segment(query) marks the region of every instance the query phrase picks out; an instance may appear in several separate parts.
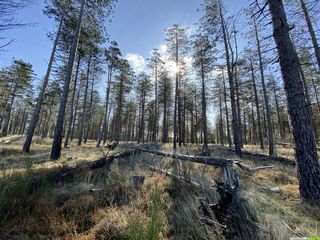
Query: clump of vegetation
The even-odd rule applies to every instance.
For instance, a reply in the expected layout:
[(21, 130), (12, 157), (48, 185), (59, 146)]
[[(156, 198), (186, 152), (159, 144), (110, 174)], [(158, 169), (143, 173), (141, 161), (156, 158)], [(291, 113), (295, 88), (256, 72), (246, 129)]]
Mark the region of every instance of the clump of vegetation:
[(163, 212), (163, 204), (161, 200), (160, 192), (158, 188), (155, 188), (151, 194), (151, 204), (148, 210), (148, 218), (146, 222), (144, 219), (134, 219), (130, 221), (127, 228), (125, 229), (124, 234), (125, 237), (130, 240), (139, 240), (143, 239), (150, 240), (156, 240), (160, 239), (160, 234), (164, 226), (165, 218)]

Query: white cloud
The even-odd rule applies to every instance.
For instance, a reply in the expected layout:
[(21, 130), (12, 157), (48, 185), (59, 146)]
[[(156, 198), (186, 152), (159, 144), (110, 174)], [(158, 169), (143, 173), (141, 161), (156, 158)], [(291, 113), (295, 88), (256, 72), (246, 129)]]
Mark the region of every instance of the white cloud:
[(187, 67), (191, 69), (192, 68), (192, 64), (194, 60), (192, 56), (185, 56), (183, 59), (187, 66)]
[(158, 47), (160, 55), (162, 58), (166, 55), (168, 48), (169, 47), (165, 44), (160, 44), (159, 49)]
[(127, 55), (126, 53), (125, 59), (127, 59), (133, 69), (136, 73), (140, 73), (145, 70), (146, 66), (146, 60), (141, 55), (132, 53), (128, 53)]
[(166, 60), (164, 66), (165, 68), (168, 72), (170, 76), (170, 77), (174, 77), (175, 75), (178, 71), (179, 70), (176, 65), (176, 62), (172, 60)]

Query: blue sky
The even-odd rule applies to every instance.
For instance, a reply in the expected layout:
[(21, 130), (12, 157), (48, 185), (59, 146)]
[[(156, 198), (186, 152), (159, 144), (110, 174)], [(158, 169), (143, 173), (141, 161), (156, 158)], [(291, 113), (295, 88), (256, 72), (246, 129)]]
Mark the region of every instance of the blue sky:
[[(168, 27), (175, 23), (187, 26), (189, 26), (198, 21), (202, 13), (196, 10), (200, 8), (201, 0), (118, 0), (112, 22), (106, 24), (108, 32), (113, 40), (118, 42), (124, 56), (128, 54), (133, 54), (143, 58), (147, 58), (151, 50), (163, 44), (165, 37), (164, 30)], [(35, 4), (21, 11), (17, 16), (18, 19), (24, 22), (32, 23), (32, 25), (27, 27), (5, 32), (7, 39), (16, 39), (5, 51), (0, 53), (0, 66), (5, 66), (9, 65), (13, 58), (22, 59), (33, 64), (35, 72), (40, 79), (45, 74), (46, 66), (50, 53), (53, 44), (47, 39), (46, 34), (50, 31), (54, 30), (56, 26), (52, 20), (43, 15), (42, 11), (44, 4), (42, 0), (37, 0)], [(241, 8), (249, 4), (248, 0), (225, 0), (229, 12), (236, 12)]]

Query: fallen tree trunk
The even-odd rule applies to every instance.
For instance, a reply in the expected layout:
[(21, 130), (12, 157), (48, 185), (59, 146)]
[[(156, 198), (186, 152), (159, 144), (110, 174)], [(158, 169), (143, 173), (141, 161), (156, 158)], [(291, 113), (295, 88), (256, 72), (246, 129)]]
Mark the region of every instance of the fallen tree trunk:
[[(252, 173), (254, 173), (260, 170), (271, 168), (273, 168), (273, 166), (264, 166), (252, 168), (243, 165), (241, 160), (233, 160), (222, 158), (215, 158), (213, 157), (201, 156), (185, 155), (169, 153), (161, 151), (145, 149), (140, 149), (141, 152), (144, 152), (160, 156), (179, 159), (181, 160), (204, 164), (218, 167), (227, 168), (235, 164), (240, 168), (245, 171)], [(228, 173), (225, 174), (228, 175)]]
[(244, 165), (239, 162), (238, 163), (234, 163), (241, 169), (247, 171), (250, 173), (255, 173), (259, 171), (259, 170), (270, 169), (268, 168), (273, 168), (273, 166), (259, 166), (261, 167), (250, 168)]
[(28, 184), (28, 188), (30, 193), (35, 191), (44, 185), (44, 184), (70, 181), (74, 179), (75, 173), (80, 169), (86, 169), (93, 170), (104, 167), (109, 167), (114, 160), (120, 158), (127, 157), (137, 152), (137, 150), (128, 150), (116, 153), (109, 156), (105, 156), (97, 160), (92, 162), (79, 165), (75, 167), (65, 167), (57, 169), (52, 170), (38, 176), (32, 178)]
[(103, 157), (102, 158), (91, 163), (89, 163), (89, 168), (92, 170), (103, 167), (106, 165), (110, 165), (113, 161), (115, 159), (127, 157), (132, 155), (138, 152), (138, 150), (127, 150), (125, 151), (116, 153), (112, 155)]
[[(284, 157), (278, 156), (270, 156), (265, 154), (257, 153), (253, 153), (246, 151), (242, 151), (243, 155), (245, 156), (245, 155), (257, 158), (257, 160), (262, 161), (271, 160), (279, 162), (284, 164), (293, 165), (293, 166), (296, 164), (295, 161)], [(229, 148), (225, 147), (216, 147), (212, 149), (210, 149), (211, 151), (218, 150), (222, 150), (226, 151), (235, 152), (234, 149)]]
[(140, 151), (160, 156), (178, 159), (191, 162), (204, 164), (208, 165), (221, 167), (222, 166), (231, 166), (234, 162), (238, 162), (241, 160), (231, 160), (223, 158), (217, 158), (205, 156), (199, 156), (187, 155), (177, 154), (160, 151), (148, 149), (145, 149), (141, 148)]

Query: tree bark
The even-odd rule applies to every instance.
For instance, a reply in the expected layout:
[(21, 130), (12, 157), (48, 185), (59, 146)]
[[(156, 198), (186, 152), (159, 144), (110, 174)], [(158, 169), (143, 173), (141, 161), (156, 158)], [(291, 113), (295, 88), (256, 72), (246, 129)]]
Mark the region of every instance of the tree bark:
[(261, 149), (264, 149), (264, 141), (263, 137), (262, 128), (260, 112), (259, 102), (257, 90), (255, 79), (254, 71), (252, 61), (251, 62), (251, 73), (253, 86), (255, 101), (257, 116), (258, 125), (259, 141)]
[(285, 134), (284, 132), (282, 123), (280, 113), (280, 109), (277, 95), (275, 81), (273, 81), (273, 90), (274, 96), (276, 107), (277, 114), (278, 126), (279, 128), (281, 141), (285, 138)]
[(317, 63), (320, 70), (320, 51), (319, 46), (315, 32), (309, 15), (308, 10), (307, 8), (304, 0), (300, 0), (300, 2), (305, 18), (308, 28), (309, 33), (311, 38), (315, 53), (317, 61)]
[(227, 137), (229, 146), (230, 148), (232, 144), (230, 131), (229, 116), (228, 106), (227, 103), (227, 95), (225, 82), (224, 77), (224, 73), (223, 75), (223, 79), (224, 95), (224, 101), (225, 109), (226, 121), (227, 133)]
[(105, 138), (107, 138), (107, 134), (108, 129), (107, 122), (108, 114), (109, 104), (110, 92), (111, 88), (112, 74), (113, 68), (110, 66), (109, 66), (107, 87), (106, 92), (106, 98), (105, 109), (103, 122), (101, 131), (99, 137), (98, 141), (97, 142), (97, 147), (99, 147), (104, 136), (106, 136)]
[(68, 99), (70, 80), (71, 82), (72, 73), (76, 52), (77, 51), (80, 34), (82, 21), (86, 0), (82, 0), (79, 15), (78, 17), (76, 30), (74, 35), (70, 52), (68, 61), (66, 77), (64, 83), (61, 101), (58, 114), (55, 130), (53, 142), (51, 152), (50, 159), (55, 160), (59, 159), (61, 155), (61, 147), (62, 142), (63, 126), (65, 114), (66, 107)]
[(232, 118), (233, 138), (235, 147), (235, 151), (237, 155), (241, 157), (242, 153), (240, 143), (241, 143), (240, 139), (239, 130), (239, 124), (237, 116), (237, 112), (236, 105), (234, 87), (233, 74), (232, 72), (230, 60), (228, 43), (227, 36), (227, 32), (222, 12), (221, 6), (221, 2), (219, 0), (219, 10), (221, 21), (222, 29), (226, 55), (227, 67), (229, 82), (230, 98), (231, 100)]
[[(208, 141), (207, 124), (207, 117), (206, 110), (207, 106), (206, 101), (205, 81), (205, 76), (203, 63), (201, 60), (201, 74), (202, 92), (202, 120), (203, 138), (203, 151), (205, 154), (208, 150)], [(202, 53), (202, 50), (201, 51)]]
[[(64, 148), (67, 148), (71, 132), (72, 132), (72, 127), (74, 115), (74, 103), (76, 91), (78, 76), (81, 61), (81, 57), (79, 54), (78, 58), (77, 67), (75, 76), (73, 89), (71, 101), (70, 110), (70, 114), (69, 119), (67, 132), (65, 137)], [(79, 87), (80, 89), (80, 86)]]
[(314, 135), (311, 125), (311, 120), (306, 107), (301, 79), (300, 78), (298, 57), (295, 51), (289, 35), (289, 27), (287, 22), (286, 15), (282, 1), (278, 0), (268, 0), (273, 26), (273, 35), (278, 49), (280, 65), (286, 93), (288, 105), (288, 109), (291, 121), (292, 131), (296, 146), (295, 151), (297, 164), (297, 168), (300, 190), (300, 198), (304, 201), (320, 205), (320, 166), (318, 160), (317, 152)]
[(56, 50), (61, 31), (62, 26), (64, 18), (64, 15), (62, 15), (56, 36), (51, 54), (49, 61), (47, 70), (42, 86), (41, 90), (39, 94), (37, 103), (30, 123), (26, 139), (24, 143), (23, 150), (25, 152), (29, 152), (32, 141), (32, 140), (39, 118), (45, 93), (48, 83), (53, 63)]
[(79, 132), (78, 137), (78, 146), (81, 146), (84, 133), (84, 129), (86, 124), (86, 119), (87, 111), (86, 113), (87, 103), (87, 98), (89, 85), (90, 71), (91, 61), (92, 57), (92, 53), (91, 52), (88, 61), (87, 69), (86, 82), (84, 95), (83, 104), (82, 115), (81, 119)]
[(220, 141), (221, 145), (224, 145), (224, 137), (223, 122), (223, 118), (222, 105), (222, 101), (221, 92), (219, 95), (219, 102), (220, 118)]
[(254, 25), (255, 35), (257, 46), (258, 56), (259, 60), (259, 64), (261, 80), (263, 92), (265, 105), (266, 109), (266, 114), (268, 129), (268, 133), (269, 151), (269, 155), (271, 156), (275, 155), (275, 148), (274, 139), (273, 128), (272, 123), (270, 106), (269, 102), (269, 98), (266, 87), (265, 80), (263, 63), (259, 37), (255, 17), (254, 19)]

